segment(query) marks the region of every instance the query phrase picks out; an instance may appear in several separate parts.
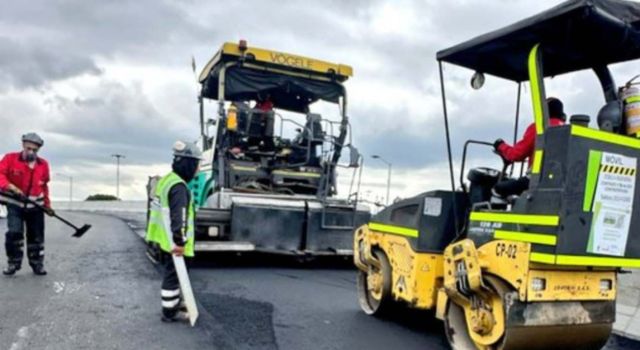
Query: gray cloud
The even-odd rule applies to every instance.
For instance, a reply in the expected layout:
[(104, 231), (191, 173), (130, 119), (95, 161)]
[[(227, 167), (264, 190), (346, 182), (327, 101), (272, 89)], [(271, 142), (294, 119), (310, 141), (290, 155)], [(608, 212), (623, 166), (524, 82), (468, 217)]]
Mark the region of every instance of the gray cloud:
[(176, 62), (170, 52), (175, 52), (176, 46), (190, 45), (205, 38), (206, 32), (191, 20), (180, 4), (167, 1), (112, 1), (104, 2), (60, 1), (36, 1), (27, 3), (11, 2), (5, 3), (0, 14), (0, 57), (0, 77), (3, 81), (0, 86), (20, 88), (38, 87), (45, 83), (64, 79), (84, 74), (100, 74), (99, 60), (127, 57), (143, 60), (148, 64), (170, 64)]
[(52, 108), (52, 118), (46, 132), (57, 135), (63, 140), (87, 145), (87, 147), (64, 147), (65, 151), (61, 152), (53, 145), (53, 153), (63, 159), (74, 159), (91, 160), (117, 152), (129, 155), (130, 162), (137, 164), (154, 164), (166, 160), (171, 146), (177, 138), (196, 139), (198, 131), (195, 118), (170, 116), (158, 110), (143, 91), (140, 85), (129, 87), (117, 82), (103, 80), (92, 91), (86, 92), (87, 96), (70, 99), (59, 96), (52, 97), (47, 102)]
[[(224, 3), (197, 1), (41, 1), (7, 2), (0, 12), (0, 128), (0, 150), (7, 151), (16, 148), (19, 135), (26, 130), (40, 131), (48, 140), (43, 152), (55, 166), (68, 168), (70, 172), (92, 169), (111, 161), (110, 153), (127, 153), (127, 165), (149, 165), (169, 162), (168, 151), (175, 138), (195, 139), (198, 135), (196, 89), (188, 66), (192, 54), (201, 68), (223, 42), (245, 38), (252, 45), (351, 64), (356, 74), (348, 84), (355, 145), (366, 155), (377, 153), (393, 161), (395, 167), (409, 171), (446, 165), (446, 158), (437, 70), (435, 55), (437, 51), (505, 25), (557, 4), (556, 0), (540, 1), (382, 1), (228, 1)], [(472, 91), (467, 83), (472, 72), (446, 65), (447, 88), (454, 155), (458, 160), (465, 140), (471, 138), (491, 141), (496, 138), (511, 139), (516, 85), (489, 76), (484, 90)], [(556, 78), (549, 82), (549, 92), (564, 98), (569, 113), (589, 113), (593, 119), (602, 102), (592, 97), (600, 92), (596, 82), (589, 74), (576, 78)], [(529, 96), (525, 95), (522, 102), (521, 132), (531, 120)], [(620, 68), (615, 71), (619, 84), (633, 73), (631, 68)], [(473, 159), (491, 162), (492, 156), (480, 150), (473, 153)], [(368, 160), (367, 167), (381, 169), (382, 164)]]
[(0, 91), (5, 90), (10, 87), (21, 89), (29, 87), (37, 87), (49, 82), (84, 74), (99, 75), (101, 71), (92, 59), (75, 52), (60, 52), (59, 49), (49, 43), (35, 40), (30, 43), (19, 42), (0, 35), (0, 73)]

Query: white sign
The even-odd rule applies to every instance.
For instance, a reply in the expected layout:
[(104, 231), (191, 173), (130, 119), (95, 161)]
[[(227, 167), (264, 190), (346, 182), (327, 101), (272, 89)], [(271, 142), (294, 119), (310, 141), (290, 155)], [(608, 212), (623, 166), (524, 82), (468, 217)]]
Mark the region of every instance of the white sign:
[(433, 216), (437, 217), (441, 215), (442, 209), (442, 198), (426, 197), (424, 199), (424, 208), (423, 213), (424, 215)]
[[(178, 256), (171, 254), (178, 278), (180, 287), (181, 295), (185, 303), (191, 327), (194, 327), (199, 315), (198, 309), (188, 273), (185, 261), (183, 256)], [(163, 214), (164, 227), (167, 228), (171, 227), (168, 210), (166, 210)], [(173, 242), (172, 234), (170, 229), (165, 229), (168, 241)], [(176, 246), (172, 243), (172, 249)]]
[(593, 215), (589, 243), (587, 251), (591, 253), (618, 256), (624, 256), (628, 237), (633, 205), (637, 164), (637, 159), (616, 154), (603, 152), (601, 161), (593, 207)]

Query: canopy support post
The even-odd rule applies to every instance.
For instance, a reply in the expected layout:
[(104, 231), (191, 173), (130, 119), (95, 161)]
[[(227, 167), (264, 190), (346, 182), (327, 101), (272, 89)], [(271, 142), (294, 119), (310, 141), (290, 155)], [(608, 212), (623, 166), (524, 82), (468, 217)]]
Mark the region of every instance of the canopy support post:
[(458, 214), (456, 197), (455, 180), (452, 154), (450, 133), (449, 128), (447, 108), (445, 90), (443, 74), (443, 68), (442, 61), (438, 60), (439, 70), (440, 83), (441, 91), (441, 95), (443, 107), (443, 112), (445, 128), (446, 141), (450, 175), (451, 186), (452, 194), (452, 202), (455, 232), (457, 236), (460, 233), (458, 225)]
[(616, 85), (614, 81), (610, 71), (606, 65), (602, 66), (594, 67), (593, 70), (597, 76), (602, 87), (605, 96), (605, 100), (607, 103), (618, 99)]
[[(517, 96), (516, 107), (515, 117), (514, 128), (513, 144), (514, 146), (517, 142), (519, 123), (520, 110), (521, 94), (522, 83), (518, 82)], [(515, 162), (511, 168), (510, 172), (510, 176), (512, 176), (514, 171), (515, 166)]]
[(530, 188), (537, 186), (540, 176), (544, 154), (544, 133), (549, 123), (549, 115), (546, 101), (546, 97), (542, 64), (542, 53), (539, 49), (541, 44), (537, 44), (530, 50), (528, 61), (528, 70), (531, 89), (531, 93), (537, 137), (536, 135), (535, 149), (531, 170)]

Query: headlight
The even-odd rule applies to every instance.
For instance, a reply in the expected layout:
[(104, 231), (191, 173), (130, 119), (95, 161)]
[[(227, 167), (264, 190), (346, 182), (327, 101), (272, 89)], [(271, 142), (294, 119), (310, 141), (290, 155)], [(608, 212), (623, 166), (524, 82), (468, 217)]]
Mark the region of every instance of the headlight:
[(613, 284), (612, 280), (610, 279), (603, 279), (601, 280), (600, 281), (600, 290), (603, 291), (608, 291), (612, 290)]
[(531, 282), (531, 287), (533, 291), (542, 291), (546, 289), (546, 279), (542, 278), (533, 278)]

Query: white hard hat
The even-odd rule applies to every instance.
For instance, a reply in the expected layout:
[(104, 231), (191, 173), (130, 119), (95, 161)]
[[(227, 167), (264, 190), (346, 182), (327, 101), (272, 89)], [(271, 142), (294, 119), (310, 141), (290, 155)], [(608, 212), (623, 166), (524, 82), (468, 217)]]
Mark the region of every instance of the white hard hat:
[(198, 146), (193, 143), (186, 142), (182, 141), (175, 141), (173, 148), (173, 155), (177, 157), (182, 157), (198, 159), (202, 159), (202, 153)]

